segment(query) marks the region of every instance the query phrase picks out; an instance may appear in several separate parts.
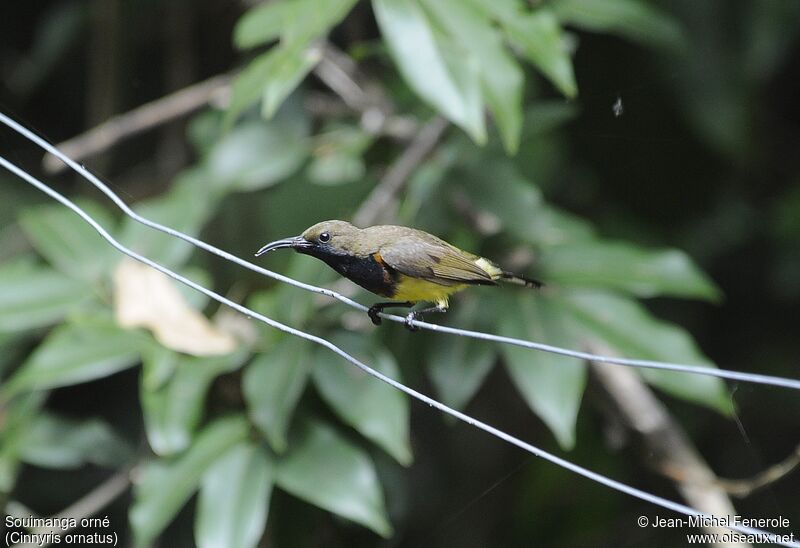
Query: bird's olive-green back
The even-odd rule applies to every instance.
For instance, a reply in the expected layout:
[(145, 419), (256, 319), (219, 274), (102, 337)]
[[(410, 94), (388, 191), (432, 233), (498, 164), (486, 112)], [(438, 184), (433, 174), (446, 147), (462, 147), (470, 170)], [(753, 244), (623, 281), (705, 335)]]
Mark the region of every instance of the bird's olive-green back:
[(334, 220), (318, 223), (305, 231), (302, 236), (309, 241), (317, 241), (322, 233), (330, 234), (329, 245), (346, 253), (365, 258), (377, 252), (385, 263), (401, 273), (418, 278), (437, 279), (458, 282), (492, 281), (493, 276), (476, 263), (478, 256), (461, 250), (439, 238), (423, 231), (406, 227), (390, 225), (380, 225), (360, 229), (347, 222)]

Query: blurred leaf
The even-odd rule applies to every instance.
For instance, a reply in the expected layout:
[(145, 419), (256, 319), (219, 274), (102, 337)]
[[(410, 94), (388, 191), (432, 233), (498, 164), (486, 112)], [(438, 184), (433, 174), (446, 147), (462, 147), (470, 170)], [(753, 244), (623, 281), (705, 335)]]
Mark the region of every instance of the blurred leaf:
[(205, 428), (185, 453), (178, 458), (168, 462), (161, 460), (144, 465), (136, 482), (134, 492), (134, 501), (129, 514), (130, 523), (135, 539), (135, 546), (149, 546), (169, 523), (198, 487), (203, 476), (212, 464), (233, 447), (245, 440), (250, 429), (244, 416), (234, 416), (216, 420)]
[(0, 332), (13, 333), (53, 324), (77, 308), (92, 297), (92, 287), (87, 283), (67, 277), (49, 268), (38, 266), (26, 260), (17, 260), (0, 265)]
[(480, 387), (495, 362), (496, 356), (493, 350), (480, 341), (465, 337), (446, 337), (441, 342), (434, 345), (429, 358), (429, 374), (440, 398), (446, 405), (459, 409), (463, 409)]
[(526, 105), (524, 114), (523, 139), (530, 139), (551, 133), (556, 130), (561, 128), (578, 117), (580, 111), (575, 102), (567, 102), (552, 99), (554, 100), (539, 100), (531, 104)]
[(9, 63), (9, 74), (3, 78), (5, 85), (18, 97), (30, 96), (52, 72), (54, 68), (61, 66), (63, 58), (70, 52), (73, 45), (80, 39), (84, 25), (87, 20), (88, 11), (85, 4), (77, 3), (55, 3), (37, 11), (38, 18), (35, 35), (30, 39), (31, 48), (24, 59)]
[(423, 4), (436, 20), (437, 24), (446, 29), (452, 40), (457, 41), (464, 50), (467, 56), (479, 65), (481, 89), (500, 131), (506, 150), (510, 153), (516, 152), (522, 126), (522, 98), (523, 74), (517, 63), (505, 48), (500, 34), (482, 11), (469, 3), (458, 0), (423, 0)]
[(372, 137), (358, 127), (352, 126), (340, 126), (327, 129), (315, 137), (311, 162), (308, 168), (308, 177), (315, 183), (325, 185), (336, 185), (354, 181), (364, 176), (366, 169), (362, 155), (372, 142)]
[[(37, 251), (59, 270), (80, 280), (96, 281), (109, 271), (112, 265), (120, 259), (121, 255), (102, 238), (96, 231), (74, 212), (61, 205), (46, 204), (25, 209), (20, 215), (20, 222), (26, 234)], [(115, 223), (107, 211), (92, 202), (78, 201), (78, 205), (96, 220), (108, 232), (113, 234)]]
[[(205, 309), (208, 304), (212, 299), (203, 293), (185, 284), (176, 281), (174, 285), (182, 297), (190, 307), (199, 310)], [(196, 266), (184, 266), (184, 267), (174, 269), (181, 275), (205, 287), (213, 287), (214, 283), (212, 276), (208, 271)], [(216, 324), (216, 317), (213, 322)]]
[[(440, 399), (446, 404), (457, 409), (463, 409), (478, 390), (497, 359), (496, 349), (482, 341), (466, 337), (441, 337), (431, 345), (428, 353), (428, 373)], [(494, 320), (485, 313), (488, 307), (487, 299), (466, 295), (458, 302), (453, 324), (474, 330), (491, 331)]]
[(209, 175), (216, 187), (225, 190), (251, 191), (271, 186), (292, 174), (301, 166), (308, 154), (308, 144), (305, 137), (288, 133), (282, 123), (277, 120), (269, 123), (258, 120), (248, 120), (235, 128), (221, 140), (210, 154), (208, 160)]
[(298, 22), (296, 18), (298, 14), (309, 2), (302, 0), (282, 0), (276, 1), (259, 3), (246, 12), (238, 21), (234, 29), (233, 38), (235, 46), (239, 49), (248, 49), (278, 39), (286, 27)]
[[(313, 357), (312, 376), (316, 386), (323, 398), (344, 422), (378, 445), (403, 465), (409, 465), (412, 460), (409, 438), (409, 410), (406, 396), (392, 387), (368, 375), (326, 348), (318, 348)], [(359, 335), (339, 331), (330, 340), (371, 367), (393, 379), (400, 380), (399, 370), (393, 354)]]
[(7, 396), (27, 390), (38, 390), (76, 384), (108, 376), (133, 365), (137, 362), (144, 340), (140, 333), (121, 329), (110, 323), (64, 324), (54, 329), (3, 386), (0, 393)]
[(545, 281), (567, 286), (596, 286), (627, 291), (637, 296), (648, 297), (663, 295), (705, 299), (717, 302), (721, 297), (720, 291), (684, 252), (675, 249), (661, 250), (651, 250), (620, 242), (591, 241), (551, 247), (543, 250), (540, 258), (543, 277)]
[(271, 458), (265, 450), (247, 442), (240, 442), (212, 464), (204, 474), (199, 494), (195, 524), (195, 538), (199, 548), (244, 548), (257, 546), (266, 524), (270, 497), (274, 479), (274, 466)]
[(268, 119), (273, 117), (283, 102), (322, 58), (322, 50), (315, 45), (301, 50), (291, 50), (287, 48), (274, 48), (269, 53), (275, 56), (269, 77), (264, 80), (262, 88), (262, 115)]
[[(209, 191), (211, 180), (202, 168), (192, 168), (181, 173), (176, 179), (169, 191), (156, 198), (138, 203), (132, 208), (141, 216), (192, 236), (197, 236), (210, 215), (218, 197)], [(183, 265), (195, 249), (192, 244), (170, 235), (162, 233), (137, 222), (130, 218), (125, 218), (121, 232), (120, 241), (128, 247), (167, 267), (173, 268)]]
[[(317, 307), (315, 303), (315, 294), (305, 291), (299, 291), (295, 288), (286, 284), (280, 284), (270, 290), (254, 294), (248, 302), (248, 306), (254, 310), (276, 320), (290, 325), (299, 326), (305, 325), (317, 312)], [(289, 259), (288, 266), (279, 270), (290, 278), (298, 279), (304, 282), (319, 286), (331, 280), (332, 274), (329, 268), (323, 263), (298, 254), (292, 254)], [(264, 325), (264, 332), (271, 337), (276, 335), (273, 328)], [(277, 337), (282, 339), (283, 335), (278, 334)]]
[[(741, 27), (731, 18), (732, 12), (712, 3), (681, 4), (677, 3), (671, 6), (691, 32), (691, 43), (682, 54), (664, 58), (663, 72), (675, 81), (670, 90), (679, 100), (677, 112), (690, 124), (693, 138), (713, 148), (736, 168), (755, 160), (754, 153), (758, 148), (760, 139), (755, 109), (757, 92), (746, 64), (746, 39), (740, 30), (753, 22), (743, 23), (749, 17), (741, 11)], [(742, 47), (731, 47), (732, 42), (741, 43)], [(772, 28), (770, 33), (781, 33), (779, 29)]]
[(21, 357), (28, 352), (28, 341), (26, 336), (14, 335), (0, 331), (0, 379), (4, 378), (6, 371), (17, 366), (22, 361)]
[(236, 78), (232, 85), (231, 99), (225, 115), (224, 128), (229, 129), (243, 112), (262, 98), (266, 80), (270, 77), (278, 54), (288, 50), (277, 47), (258, 56), (246, 66)]
[(678, 49), (684, 45), (685, 41), (682, 29), (678, 21), (668, 14), (655, 7), (652, 3), (639, 0), (554, 0), (548, 4), (560, 21), (566, 24), (571, 24), (591, 31), (611, 33), (643, 43), (665, 48)]
[(328, 154), (314, 158), (308, 169), (308, 176), (314, 183), (322, 185), (337, 185), (351, 182), (360, 178), (366, 173), (366, 167), (363, 161), (360, 157), (348, 154), (335, 154)]
[(191, 118), (187, 127), (187, 138), (191, 143), (196, 153), (200, 156), (205, 157), (221, 137), (225, 115), (225, 111), (213, 108), (208, 108), (199, 112)]
[(282, 0), (263, 3), (252, 8), (240, 18), (234, 30), (234, 42), (237, 48), (245, 49), (254, 47), (276, 39), (280, 37), (283, 44), (306, 43), (326, 33), (346, 16), (357, 0)]
[[(474, 154), (470, 158), (463, 160), (462, 165), (454, 173), (453, 177), (463, 189), (464, 195), (472, 208), (492, 214), (503, 229), (520, 240), (531, 243), (539, 243), (539, 234), (533, 228), (536, 221), (536, 213), (543, 203), (541, 192), (535, 185), (523, 177), (508, 158)], [(492, 181), (491, 186), (485, 181)]]
[[(579, 217), (547, 205), (538, 186), (521, 174), (516, 165), (510, 159), (487, 154), (478, 154), (462, 151), (459, 168), (453, 170), (451, 177), (461, 188), (467, 204), (481, 214), (490, 216), (492, 221), (519, 242), (545, 247), (590, 240), (595, 232), (588, 222)], [(485, 183), (492, 180), (491, 186)], [(457, 193), (454, 198), (459, 198)]]
[(474, 60), (465, 57), (460, 49), (453, 46), (434, 26), (416, 0), (373, 0), (373, 7), (380, 30), (392, 56), (405, 80), (412, 89), (450, 120), (464, 129), (476, 143), (483, 144), (486, 140), (478, 67)]
[(165, 274), (145, 264), (126, 258), (115, 271), (113, 276), (114, 288), (114, 310), (116, 322), (124, 328), (144, 327), (151, 331), (156, 339), (167, 348), (196, 356), (211, 356), (228, 354), (237, 348), (238, 343), (234, 337), (211, 323), (209, 319), (199, 311), (189, 305), (178, 290), (173, 280)]
[[(510, 376), (532, 410), (538, 415), (554, 434), (562, 448), (569, 449), (575, 445), (575, 425), (586, 381), (586, 368), (583, 362), (576, 359), (504, 344), (502, 349)], [(501, 321), (501, 331), (503, 335), (569, 348), (580, 348), (580, 340), (570, 327), (562, 307), (548, 298), (528, 293), (513, 299), (508, 298)]]
[(530, 13), (519, 14), (515, 17), (502, 20), (502, 24), (509, 38), (522, 52), (565, 96), (572, 98), (577, 95), (577, 88), (572, 63), (559, 21), (551, 10), (540, 8)]
[(231, 101), (226, 116), (225, 124), (230, 127), (243, 111), (262, 98), (262, 113), (265, 118), (271, 118), (284, 100), (297, 86), (322, 57), (322, 50), (316, 45), (298, 44), (300, 45), (284, 45), (276, 46), (255, 58), (236, 79), (233, 85)]
[(556, 208), (544, 205), (536, 210), (536, 214), (529, 219), (529, 231), (531, 235), (531, 240), (543, 247), (547, 247), (594, 240), (595, 232), (591, 224), (581, 217)]
[(285, 336), (270, 350), (257, 356), (245, 369), (243, 381), (243, 390), (250, 418), (265, 434), (272, 448), (280, 453), (286, 450), (288, 428), (295, 407), (307, 383), (310, 365), (303, 346), (309, 343), (295, 337)]
[(110, 467), (118, 467), (133, 454), (130, 446), (103, 421), (95, 419), (80, 421), (71, 420), (49, 413), (44, 413), (36, 416), (24, 434), (20, 446), (20, 453), (23, 461), (41, 467), (62, 469), (67, 468), (76, 468), (87, 463)]
[(202, 358), (183, 355), (162, 347), (154, 345), (143, 356), (143, 366), (140, 387), (140, 397), (148, 442), (155, 453), (164, 456), (179, 452), (187, 448), (203, 415), (205, 400), (209, 387), (216, 377), (239, 367), (246, 357), (245, 351), (222, 356)]
[(317, 421), (308, 421), (298, 429), (297, 439), (293, 440), (289, 451), (277, 464), (277, 485), (288, 492), (315, 505), (365, 526), (386, 538), (391, 537), (392, 529), (387, 517), (381, 488), (372, 462), (366, 454), (348, 442), (329, 426)]
[(32, 422), (36, 419), (46, 399), (46, 393), (42, 391), (22, 394), (9, 401), (5, 400), (1, 401), (3, 408), (2, 428), (0, 428), (0, 493), (5, 494), (11, 493), (16, 481), (23, 442)]
[(748, 12), (744, 17), (750, 23), (742, 29), (747, 36), (743, 41), (746, 45), (743, 64), (747, 71), (756, 79), (766, 79), (772, 77), (773, 73), (778, 70), (796, 41), (800, 30), (800, 25), (795, 24), (800, 20), (800, 2), (784, 1), (760, 3), (748, 3), (742, 7)]
[[(656, 319), (634, 300), (604, 292), (592, 291), (575, 291), (564, 295), (561, 301), (578, 324), (583, 336), (600, 341), (625, 357), (663, 361), (711, 367), (715, 367), (699, 350), (689, 334), (679, 327)], [(650, 383), (675, 396), (711, 407), (726, 415), (733, 411), (732, 402), (723, 380), (714, 377), (650, 369), (639, 369), (639, 373)]]

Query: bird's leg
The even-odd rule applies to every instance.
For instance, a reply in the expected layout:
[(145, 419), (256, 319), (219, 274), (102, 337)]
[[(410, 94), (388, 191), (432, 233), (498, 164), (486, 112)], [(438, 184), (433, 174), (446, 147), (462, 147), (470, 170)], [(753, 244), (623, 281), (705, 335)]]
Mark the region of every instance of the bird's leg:
[(410, 331), (419, 331), (418, 327), (414, 326), (411, 322), (422, 319), (423, 314), (430, 313), (444, 313), (448, 311), (448, 307), (445, 305), (438, 305), (436, 306), (409, 312), (405, 319), (405, 326)]
[(391, 302), (387, 302), (377, 303), (373, 305), (369, 308), (367, 313), (374, 325), (381, 325), (381, 318), (377, 315), (381, 312), (386, 308), (393, 307), (412, 307), (415, 303), (409, 301), (401, 302), (397, 302), (393, 301)]

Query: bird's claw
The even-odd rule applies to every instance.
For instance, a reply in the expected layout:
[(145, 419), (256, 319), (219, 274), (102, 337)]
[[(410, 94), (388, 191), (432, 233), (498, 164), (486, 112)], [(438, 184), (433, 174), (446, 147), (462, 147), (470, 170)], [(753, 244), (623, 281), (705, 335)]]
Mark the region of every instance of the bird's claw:
[(379, 315), (381, 309), (373, 306), (368, 309), (368, 315), (374, 325), (381, 325), (382, 321), (381, 317)]
[(412, 323), (418, 318), (414, 312), (410, 312), (405, 318), (404, 324), (407, 329), (412, 332), (418, 331), (420, 327), (418, 327)]

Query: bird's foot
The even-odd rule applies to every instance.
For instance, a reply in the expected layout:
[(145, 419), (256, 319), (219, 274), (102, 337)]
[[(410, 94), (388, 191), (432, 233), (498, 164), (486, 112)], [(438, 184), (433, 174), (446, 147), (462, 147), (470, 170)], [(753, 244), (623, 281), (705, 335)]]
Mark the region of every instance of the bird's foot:
[(374, 325), (381, 325), (382, 320), (379, 314), (381, 312), (382, 308), (376, 305), (373, 305), (368, 309), (367, 313), (369, 317)]
[(404, 324), (407, 329), (412, 332), (419, 331), (420, 328), (411, 323), (418, 319), (421, 319), (419, 314), (414, 312), (410, 312), (406, 315)]

